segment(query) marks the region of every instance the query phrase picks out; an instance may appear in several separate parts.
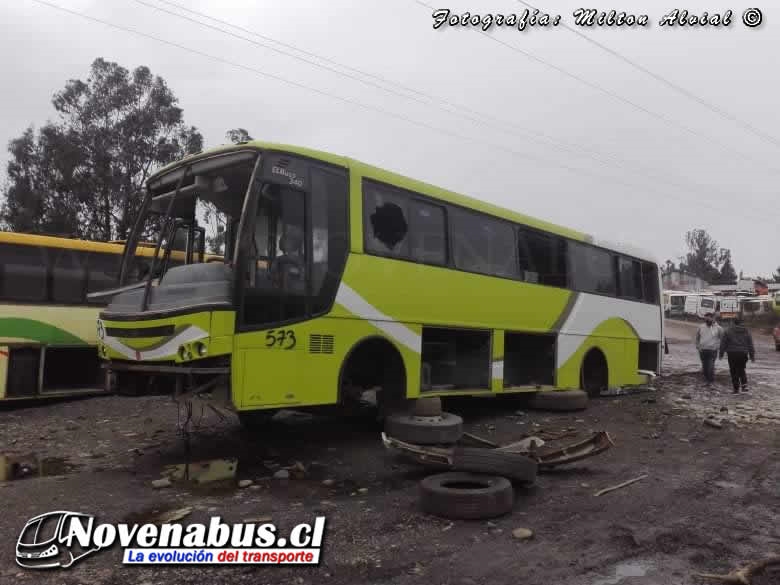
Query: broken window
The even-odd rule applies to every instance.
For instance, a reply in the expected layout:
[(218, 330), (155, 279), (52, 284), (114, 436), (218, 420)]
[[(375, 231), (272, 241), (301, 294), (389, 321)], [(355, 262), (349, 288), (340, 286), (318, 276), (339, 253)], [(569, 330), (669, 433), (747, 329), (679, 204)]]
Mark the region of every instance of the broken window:
[(366, 245), (367, 250), (379, 254), (400, 257), (409, 257), (409, 244), (408, 199), (398, 192), (367, 181), (364, 186), (364, 202)]
[(444, 211), (442, 207), (417, 200), (411, 200), (410, 205), (411, 231), (410, 236), (411, 258), (415, 261), (428, 264), (446, 264), (446, 231)]

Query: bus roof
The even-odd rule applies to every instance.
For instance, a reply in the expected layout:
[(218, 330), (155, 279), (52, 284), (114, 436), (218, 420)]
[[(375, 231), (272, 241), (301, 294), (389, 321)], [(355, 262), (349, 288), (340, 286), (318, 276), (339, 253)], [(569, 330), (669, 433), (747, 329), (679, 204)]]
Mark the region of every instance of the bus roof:
[(202, 151), (170, 164), (157, 171), (148, 181), (152, 181), (186, 161), (213, 155), (250, 148), (286, 152), (320, 160), (357, 171), (359, 174), (427, 195), (440, 200), (524, 225), (575, 240), (587, 242), (623, 254), (658, 264), (657, 259), (647, 252), (629, 245), (598, 240), (589, 234), (561, 226), (477, 199), (451, 191), (340, 155), (293, 145), (254, 140), (237, 144), (223, 145)]

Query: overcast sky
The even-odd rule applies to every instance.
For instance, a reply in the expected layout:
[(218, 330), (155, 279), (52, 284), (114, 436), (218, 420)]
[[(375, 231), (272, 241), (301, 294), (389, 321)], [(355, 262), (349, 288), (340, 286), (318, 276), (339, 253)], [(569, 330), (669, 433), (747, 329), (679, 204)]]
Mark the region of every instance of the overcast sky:
[[(684, 253), (684, 231), (704, 227), (722, 246), (732, 249), (735, 267), (747, 275), (770, 274), (780, 263), (778, 176), (780, 172), (780, 118), (777, 113), (780, 78), (780, 11), (773, 2), (690, 1), (678, 7), (695, 11), (734, 11), (730, 28), (669, 28), (657, 26), (660, 18), (676, 5), (652, 0), (586, 4), (606, 11), (622, 4), (650, 17), (651, 26), (631, 29), (574, 27), (572, 12), (582, 4), (563, 0), (534, 3), (588, 36), (723, 111), (720, 116), (563, 28), (493, 28), (487, 36), (467, 27), (432, 29), (431, 11), (412, 0), (259, 0), (173, 0), (179, 4), (332, 61), (316, 61), (359, 78), (354, 69), (374, 75), (366, 84), (145, 6), (135, 0), (50, 0), (60, 6), (149, 34), (219, 58), (223, 62), (79, 18), (29, 0), (0, 2), (0, 76), (4, 81), (0, 105), (0, 142), (7, 143), (31, 123), (39, 125), (55, 115), (49, 99), (70, 78), (86, 78), (91, 61), (99, 56), (130, 68), (143, 64), (166, 79), (179, 99), (187, 122), (201, 129), (209, 146), (222, 143), (229, 127), (245, 127), (257, 138), (328, 150), (595, 235), (647, 248), (662, 261)], [(454, 1), (434, 7), (483, 13), (518, 13), (525, 8), (518, 0)], [(742, 24), (743, 9), (762, 3), (763, 25), (750, 29)], [(304, 90), (250, 70), (246, 67), (310, 86)], [(369, 85), (382, 83), (377, 77), (392, 83), (390, 93)], [(367, 109), (322, 94), (316, 90), (366, 105)], [(181, 10), (156, 0), (143, 0), (170, 10)], [(293, 52), (256, 36), (252, 40)], [(766, 135), (765, 139), (745, 128), (746, 123)], [(0, 161), (4, 170), (7, 157), (3, 150)]]

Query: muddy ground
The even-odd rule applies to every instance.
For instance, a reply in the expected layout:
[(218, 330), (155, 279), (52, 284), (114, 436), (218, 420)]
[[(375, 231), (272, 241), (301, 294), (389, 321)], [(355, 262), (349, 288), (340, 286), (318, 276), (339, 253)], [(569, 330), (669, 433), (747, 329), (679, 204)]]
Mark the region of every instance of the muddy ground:
[[(748, 366), (753, 390), (747, 395), (732, 396), (725, 361), (718, 362), (718, 384), (710, 391), (699, 380), (690, 324), (669, 324), (670, 354), (655, 391), (595, 400), (585, 413), (561, 414), (526, 411), (519, 400), (459, 400), (446, 406), (464, 417), (468, 430), (504, 443), (529, 434), (548, 436), (568, 432), (567, 442), (594, 430), (608, 430), (616, 444), (608, 453), (539, 477), (534, 487), (517, 488), (513, 514), (490, 522), (452, 522), (423, 515), (418, 508), (418, 482), (425, 472), (390, 458), (381, 446), (378, 427), (370, 418), (279, 421), (258, 435), (242, 432), (234, 419), (221, 420), (212, 412), (195, 409), (191, 460), (238, 457), (237, 479), (253, 479), (252, 487), (217, 486), (195, 489), (177, 485), (157, 490), (151, 486), (165, 465), (185, 461), (184, 443), (177, 433), (177, 407), (164, 397), (135, 398), (107, 397), (0, 410), (0, 452), (22, 461), (39, 461), (27, 477), (0, 483), (0, 583), (155, 585), (239, 583), (361, 583), (621, 585), (701, 583), (695, 572), (722, 572), (780, 550), (778, 518), (780, 465), (780, 356), (769, 337), (757, 335), (758, 361)], [(282, 528), (325, 514), (328, 524), (321, 566), (314, 568), (238, 566), (125, 567), (119, 549), (98, 552), (70, 569), (51, 572), (22, 570), (14, 562), (14, 544), (27, 518), (56, 508), (97, 514), (103, 523), (150, 518), (157, 511), (191, 505), (193, 511), (183, 522), (206, 522), (215, 514), (230, 522), (266, 516)], [(273, 479), (274, 471), (299, 461), (308, 471), (303, 479)], [(596, 491), (643, 474), (649, 477), (626, 488), (595, 498)], [(513, 539), (512, 530), (519, 527), (531, 528), (535, 536), (526, 542)], [(779, 573), (755, 579), (755, 584), (780, 583)], [(721, 429), (703, 423), (708, 418), (723, 422)]]

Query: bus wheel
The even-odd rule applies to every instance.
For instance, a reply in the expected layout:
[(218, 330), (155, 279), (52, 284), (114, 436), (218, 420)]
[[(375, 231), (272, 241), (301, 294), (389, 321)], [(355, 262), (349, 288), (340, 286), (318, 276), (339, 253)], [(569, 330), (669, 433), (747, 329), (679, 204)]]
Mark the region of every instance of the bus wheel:
[(424, 397), (411, 401), (409, 409), (409, 413), (418, 416), (440, 416), (442, 413), (442, 405), (440, 397)]
[(445, 518), (472, 520), (494, 518), (511, 512), (514, 502), (514, 492), (511, 482), (505, 477), (457, 472), (450, 472), (427, 477), (420, 483), (421, 499), (421, 507), (426, 513)]
[(409, 414), (392, 414), (385, 419), (385, 432), (389, 436), (405, 442), (421, 445), (446, 444), (453, 444), (459, 441), (463, 434), (463, 422), (462, 418), (454, 414), (444, 412), (437, 416), (416, 416)]
[(528, 483), (533, 483), (537, 477), (538, 465), (536, 460), (520, 453), (504, 452), (494, 449), (461, 447), (453, 449), (452, 462), (452, 468), (457, 471), (495, 475), (519, 482)]
[(603, 390), (607, 389), (608, 385), (608, 368), (606, 359), (601, 351), (597, 349), (591, 349), (585, 357), (581, 370), (581, 389), (591, 397), (596, 397), (600, 395)]
[(531, 409), (563, 412), (570, 411), (584, 410), (587, 406), (589, 398), (586, 392), (579, 390), (561, 390), (559, 391), (542, 391), (534, 393), (529, 399), (528, 405)]
[(402, 357), (396, 348), (386, 338), (374, 337), (363, 341), (353, 348), (344, 363), (340, 377), (339, 403), (343, 406), (348, 406), (351, 401), (355, 401), (361, 393), (360, 389), (377, 388), (376, 399), (380, 419), (384, 419), (388, 414), (403, 411), (406, 405), (406, 372)]

